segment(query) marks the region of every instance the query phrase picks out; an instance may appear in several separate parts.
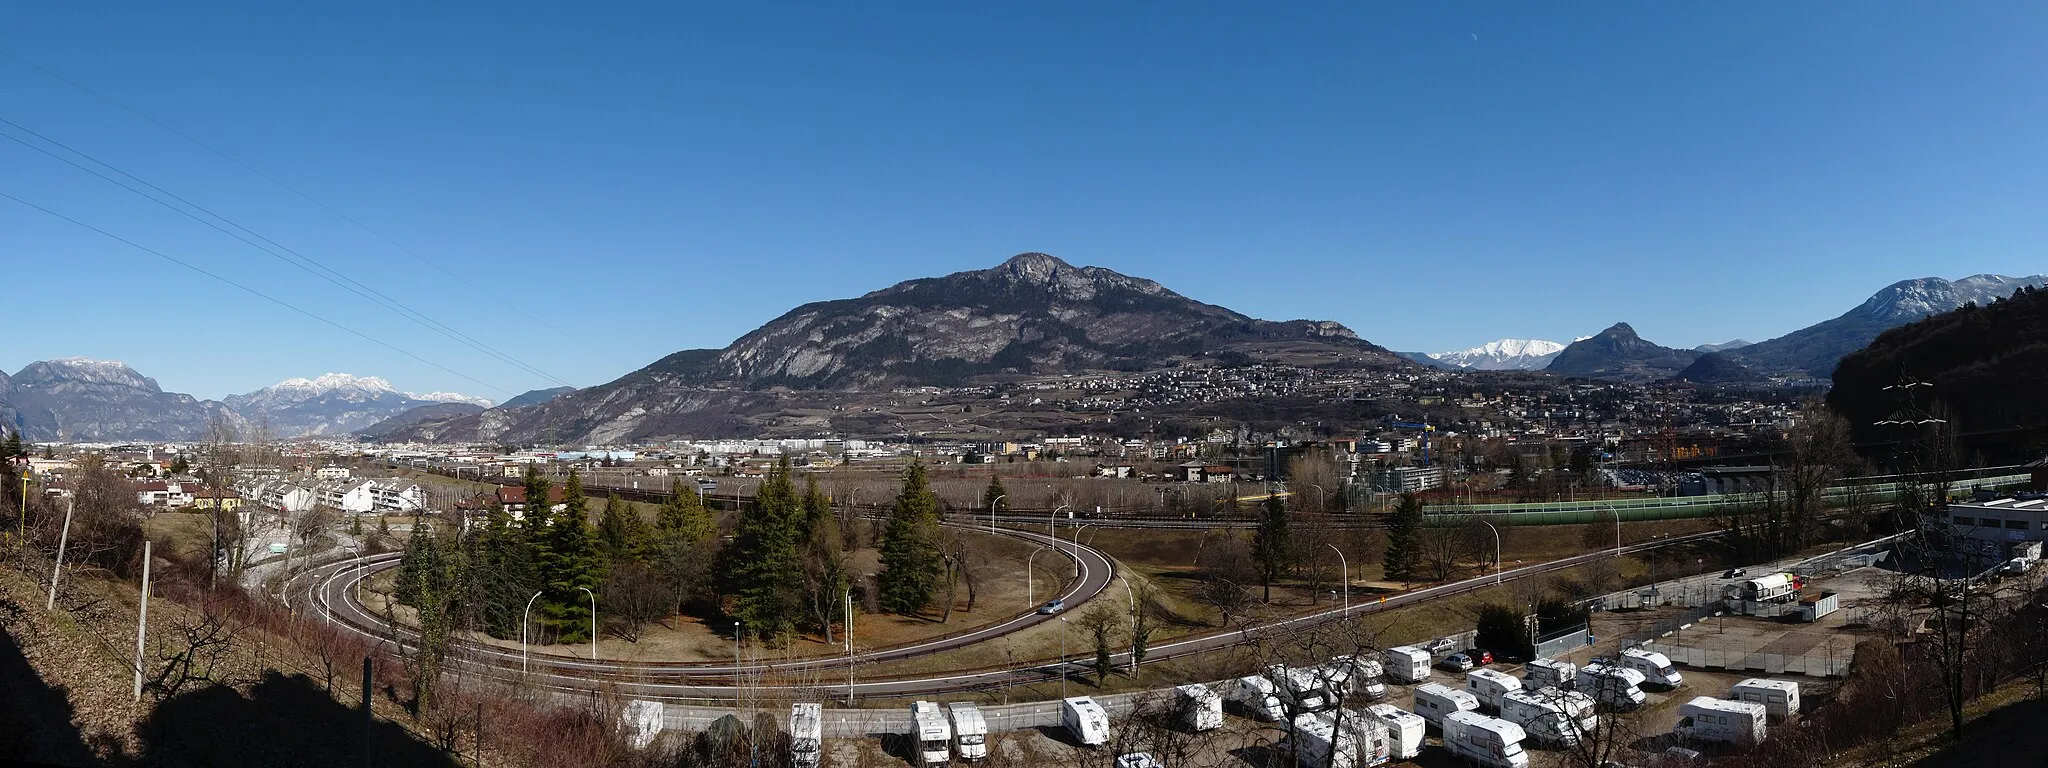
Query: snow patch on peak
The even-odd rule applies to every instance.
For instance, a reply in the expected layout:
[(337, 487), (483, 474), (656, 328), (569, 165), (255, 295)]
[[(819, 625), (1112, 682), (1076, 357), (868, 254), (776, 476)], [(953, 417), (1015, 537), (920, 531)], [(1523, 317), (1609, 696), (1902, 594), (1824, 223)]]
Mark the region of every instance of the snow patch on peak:
[(476, 405), (485, 408), (494, 407), (494, 401), (485, 398), (450, 392), (432, 392), (421, 394), (406, 393), (408, 397), (418, 400), (434, 402), (463, 403)]
[(82, 357), (70, 357), (36, 363), (24, 368), (17, 376), (30, 383), (45, 379), (52, 380), (65, 380), (93, 384), (129, 386), (154, 391), (160, 391), (155, 381), (141, 374), (121, 361), (99, 360)]
[(1566, 346), (1549, 340), (1508, 338), (1496, 340), (1474, 348), (1450, 352), (1430, 353), (1428, 357), (1443, 363), (1459, 367), (1483, 370), (1526, 370), (1541, 369)]

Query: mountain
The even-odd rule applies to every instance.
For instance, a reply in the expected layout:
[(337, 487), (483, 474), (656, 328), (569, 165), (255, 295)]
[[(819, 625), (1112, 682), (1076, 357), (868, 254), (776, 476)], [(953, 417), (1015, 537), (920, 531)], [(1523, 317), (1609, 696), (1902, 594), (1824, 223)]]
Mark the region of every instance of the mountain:
[(224, 402), (252, 424), (265, 423), (273, 435), (280, 437), (346, 434), (386, 420), (418, 407), (439, 402), (461, 402), (483, 409), (490, 401), (457, 394), (437, 393), (421, 396), (395, 390), (385, 379), (332, 373), (312, 379), (292, 378), (244, 395), (229, 396)]
[(1837, 317), (1733, 352), (1737, 360), (1758, 371), (1771, 374), (1827, 378), (1842, 357), (1871, 343), (1881, 332), (1974, 302), (1980, 306), (2013, 294), (2018, 288), (2048, 286), (2048, 275), (2021, 277), (1981, 274), (1952, 281), (1936, 277), (1904, 280), (1884, 288), (1857, 307)]
[(119, 362), (71, 358), (31, 363), (11, 377), (0, 378), (0, 409), (11, 423), (19, 416), (24, 439), (88, 441), (125, 440), (191, 440), (203, 437), (210, 422), (217, 418), (239, 429), (242, 420), (220, 403), (200, 400), (184, 394), (164, 392), (154, 380)]
[(1155, 282), (1096, 267), (1075, 267), (1051, 255), (1026, 252), (989, 269), (907, 281), (857, 297), (801, 305), (720, 349), (679, 351), (610, 383), (579, 390), (536, 406), (491, 411), (392, 435), (392, 439), (607, 442), (675, 437), (748, 434), (760, 414), (817, 405), (855, 393), (924, 386), (953, 386), (984, 378), (1050, 376), (1102, 370), (1143, 371), (1201, 361), (1244, 362), (1274, 360), (1347, 368), (1405, 368), (1410, 364), (1332, 321), (1264, 321), (1181, 296)]
[(563, 386), (554, 388), (530, 390), (495, 406), (499, 408), (513, 408), (544, 403), (562, 395), (575, 391), (574, 387)]
[(1625, 322), (1616, 324), (1594, 336), (1574, 342), (1558, 353), (1544, 370), (1549, 372), (1567, 376), (1622, 380), (1643, 381), (1667, 378), (1694, 362), (1700, 353), (1659, 346), (1643, 339)]
[(1706, 352), (1671, 378), (1678, 380), (1701, 384), (1731, 385), (1736, 384), (1759, 384), (1769, 381), (1767, 377), (1733, 359), (1730, 355), (1720, 352)]
[[(1956, 432), (1988, 441), (2016, 442), (2033, 457), (2039, 455), (2038, 434), (2015, 428), (2048, 428), (2048, 399), (2041, 398), (2041, 373), (2048, 370), (2048, 289), (2026, 287), (2012, 297), (1937, 314), (1882, 332), (1866, 347), (1843, 357), (1835, 368), (1828, 403), (1849, 422), (1860, 440), (1890, 440), (1913, 436), (1900, 431), (1906, 427), (1879, 422), (1918, 421), (1932, 417), (1947, 419)], [(1930, 387), (1892, 388), (1906, 380), (1928, 383)]]
[(1735, 339), (1726, 342), (1700, 345), (1694, 348), (1693, 351), (1704, 353), (1724, 352), (1744, 348), (1754, 343), (1742, 339)]
[(469, 402), (438, 402), (415, 407), (355, 432), (358, 436), (371, 439), (379, 439), (398, 430), (426, 422), (440, 421), (482, 413), (486, 407)]
[(1509, 338), (1497, 340), (1474, 348), (1452, 352), (1430, 353), (1428, 357), (1451, 368), (1485, 370), (1542, 370), (1566, 345), (1546, 340)]

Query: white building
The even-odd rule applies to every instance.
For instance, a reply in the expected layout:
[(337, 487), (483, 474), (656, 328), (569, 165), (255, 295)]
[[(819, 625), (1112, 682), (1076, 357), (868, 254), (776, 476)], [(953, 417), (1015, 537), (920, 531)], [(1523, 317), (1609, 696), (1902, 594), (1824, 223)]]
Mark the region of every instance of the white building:
[(376, 481), (366, 480), (347, 480), (331, 480), (320, 483), (315, 488), (317, 504), (346, 513), (359, 514), (371, 512), (374, 508), (374, 498), (373, 487)]
[(314, 472), (317, 480), (323, 481), (346, 480), (351, 477), (351, 472), (347, 467), (331, 466), (320, 467)]
[(393, 514), (416, 514), (427, 510), (426, 493), (420, 485), (396, 479), (374, 481), (371, 486), (372, 507), (375, 511)]

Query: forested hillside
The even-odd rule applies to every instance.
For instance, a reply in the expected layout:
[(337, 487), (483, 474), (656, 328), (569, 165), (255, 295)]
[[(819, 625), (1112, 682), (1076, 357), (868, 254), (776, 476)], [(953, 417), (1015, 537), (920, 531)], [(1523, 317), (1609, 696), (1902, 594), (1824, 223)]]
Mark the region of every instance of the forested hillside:
[[(1995, 300), (1985, 307), (1972, 304), (1884, 332), (1865, 348), (1842, 359), (1835, 372), (1829, 403), (1851, 421), (1860, 436), (1883, 437), (1882, 428), (1874, 424), (1909, 406), (1932, 410), (1938, 403), (1962, 432), (2048, 424), (2048, 351), (2048, 291), (2023, 287), (2009, 299)], [(1901, 390), (1884, 389), (1908, 379), (1930, 383), (1932, 388), (1916, 388), (1911, 404)]]

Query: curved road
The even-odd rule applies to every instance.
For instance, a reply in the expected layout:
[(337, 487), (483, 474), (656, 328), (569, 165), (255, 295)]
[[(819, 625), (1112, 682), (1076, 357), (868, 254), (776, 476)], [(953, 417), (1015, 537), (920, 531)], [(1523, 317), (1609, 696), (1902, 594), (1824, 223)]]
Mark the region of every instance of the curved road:
[[(765, 664), (664, 663), (578, 660), (562, 656), (533, 654), (528, 672), (522, 674), (520, 653), (488, 645), (460, 642), (447, 662), (476, 674), (508, 680), (524, 679), (543, 688), (582, 692), (601, 685), (638, 698), (668, 700), (727, 700), (766, 689), (802, 690), (811, 693), (844, 691), (855, 697), (893, 697), (954, 692), (1056, 680), (1062, 672), (1058, 661), (1042, 661), (1011, 668), (980, 669), (949, 674), (853, 680), (851, 685), (830, 683), (825, 670), (844, 669), (847, 657), (819, 657)], [(1335, 607), (1258, 626), (1219, 631), (1154, 645), (1145, 658), (1145, 664), (1228, 648), (1269, 634), (1290, 632), (1338, 620), (1454, 596), (1503, 582), (1549, 573), (1596, 560), (1714, 538), (1721, 532), (1714, 531), (1648, 541), (1522, 567), (1387, 597), (1384, 602)], [(360, 567), (352, 560), (320, 567), (309, 574), (326, 574), (315, 600), (319, 608), (368, 638), (387, 641), (383, 622), (353, 601), (353, 589), (361, 579), (397, 563), (396, 553), (366, 558)], [(1030, 613), (964, 634), (856, 654), (857, 664), (906, 658), (974, 644), (1054, 618)], [(1114, 575), (1112, 560), (1083, 546), (1078, 550), (1083, 576), (1062, 595), (1072, 607), (1099, 593)], [(819, 671), (818, 682), (798, 687), (770, 683), (736, 684), (731, 677), (768, 671)], [(1010, 534), (1045, 542), (1045, 535), (1006, 530)], [(1128, 664), (1128, 651), (1113, 654), (1118, 664)], [(1071, 543), (1058, 542), (1063, 555)]]
[[(730, 691), (731, 685), (704, 686), (695, 681), (721, 683), (733, 676), (797, 668), (813, 670), (842, 669), (850, 662), (859, 665), (902, 659), (969, 646), (1058, 618), (1031, 611), (967, 632), (843, 656), (826, 655), (769, 663), (684, 662), (640, 662), (582, 659), (550, 653), (520, 651), (477, 642), (456, 639), (447, 661), (467, 668), (518, 673), (523, 666), (533, 677), (563, 681), (605, 681), (637, 685), (650, 680), (673, 680), (677, 686)], [(322, 565), (293, 578), (294, 585), (305, 579), (317, 612), (352, 632), (375, 641), (389, 642), (391, 633), (387, 623), (354, 599), (359, 582), (398, 564), (402, 553), (388, 553)], [(1053, 546), (1074, 564), (1079, 573), (1058, 596), (1071, 611), (1102, 592), (1116, 576), (1112, 560), (1097, 550), (1060, 538)], [(1044, 534), (998, 529), (997, 533), (1042, 543), (1054, 540)], [(400, 641), (410, 644), (417, 634), (400, 627)], [(304, 589), (293, 585), (291, 593)]]

